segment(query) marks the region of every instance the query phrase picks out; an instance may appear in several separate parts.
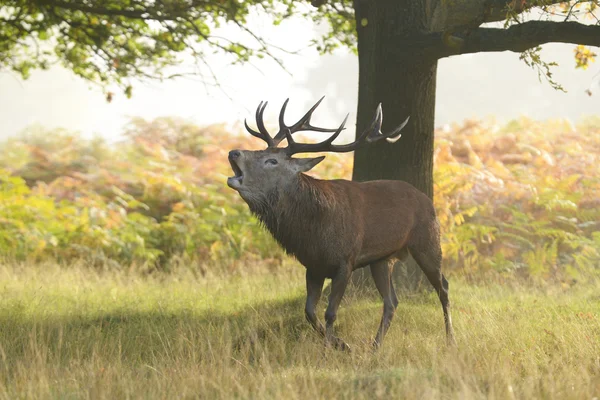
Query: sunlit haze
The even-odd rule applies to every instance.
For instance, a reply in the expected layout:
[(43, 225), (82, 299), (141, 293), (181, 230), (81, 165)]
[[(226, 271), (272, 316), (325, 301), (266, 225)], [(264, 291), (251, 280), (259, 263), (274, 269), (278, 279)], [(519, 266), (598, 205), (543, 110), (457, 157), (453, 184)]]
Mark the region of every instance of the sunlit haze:
[[(188, 78), (162, 82), (134, 83), (133, 97), (129, 100), (117, 90), (112, 102), (108, 104), (101, 90), (59, 66), (47, 71), (37, 71), (26, 81), (7, 71), (0, 72), (0, 117), (2, 121), (1, 137), (11, 136), (34, 124), (46, 127), (61, 127), (79, 131), (86, 135), (99, 134), (109, 139), (117, 138), (129, 116), (140, 116), (147, 119), (163, 116), (175, 116), (188, 119), (198, 124), (225, 123), (237, 126), (247, 117), (251, 118), (259, 101), (268, 100), (267, 118), (273, 120), (284, 98), (291, 97), (288, 114), (291, 120), (324, 94), (326, 98), (314, 121), (323, 124), (338, 124), (349, 111), (351, 122), (355, 119), (358, 72), (357, 58), (345, 50), (321, 58), (314, 49), (307, 48), (309, 41), (317, 32), (310, 21), (294, 20), (275, 27), (260, 19), (254, 19), (253, 25), (268, 41), (291, 50), (304, 49), (299, 55), (281, 54), (288, 72), (271, 60), (259, 60), (252, 65), (231, 65), (221, 56), (212, 56), (211, 63), (223, 88), (206, 87), (200, 79)], [(547, 61), (555, 61), (560, 64), (554, 71), (556, 80), (565, 87), (568, 93), (557, 92), (545, 81), (539, 82), (536, 72), (520, 61), (518, 54), (508, 52), (458, 56), (440, 61), (438, 71), (436, 126), (471, 118), (494, 117), (501, 122), (524, 115), (537, 119), (565, 117), (575, 121), (582, 116), (597, 113), (600, 108), (599, 64), (593, 64), (587, 71), (574, 69), (573, 45), (545, 45), (543, 54)], [(350, 123), (346, 136), (352, 133), (354, 124)], [(585, 92), (592, 89), (592, 97)]]

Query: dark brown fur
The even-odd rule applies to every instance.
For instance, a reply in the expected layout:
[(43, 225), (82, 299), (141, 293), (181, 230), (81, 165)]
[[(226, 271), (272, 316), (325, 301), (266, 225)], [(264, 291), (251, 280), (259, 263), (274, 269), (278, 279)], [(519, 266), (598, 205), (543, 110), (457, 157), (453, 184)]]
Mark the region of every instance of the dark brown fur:
[[(296, 257), (306, 268), (307, 297), (305, 311), (306, 318), (315, 329), (326, 338), (326, 342), (342, 349), (350, 348), (345, 342), (333, 335), (333, 327), (341, 300), (354, 270), (369, 265), (376, 286), (384, 302), (383, 316), (373, 345), (379, 346), (382, 342), (398, 303), (391, 276), (394, 259), (404, 258), (409, 251), (436, 290), (442, 304), (448, 342), (454, 342), (452, 325), (449, 310), (448, 283), (441, 271), (441, 254), (439, 226), (431, 199), (406, 182), (383, 180), (360, 183), (344, 180), (318, 180), (304, 174), (325, 158), (292, 158), (293, 154), (330, 151), (337, 152), (353, 151), (361, 145), (384, 140), (393, 143), (400, 138), (399, 133), (408, 122), (408, 118), (392, 132), (384, 134), (381, 130), (383, 116), (381, 106), (377, 107), (374, 119), (367, 130), (357, 136), (356, 142), (335, 146), (334, 141), (344, 128), (348, 116), (337, 129), (316, 128), (309, 123), (312, 115), (322, 98), (297, 122), (289, 127), (283, 122), (287, 99), (280, 111), (279, 132), (272, 137), (266, 129), (262, 118), (267, 103), (260, 103), (256, 112), (258, 132), (246, 125), (249, 132), (267, 143), (267, 149), (259, 151), (232, 150), (228, 156), (235, 175), (228, 179), (228, 185), (236, 190), (284, 249)], [(328, 139), (315, 144), (297, 143), (291, 135), (303, 129), (334, 133)], [(326, 328), (316, 317), (316, 308), (326, 278), (332, 278), (331, 292), (325, 316)], [(285, 148), (276, 147), (285, 138), (289, 145)]]
[[(381, 180), (361, 183), (344, 180), (320, 180), (298, 173), (296, 181), (247, 203), (251, 209), (287, 253), (296, 257), (307, 269), (307, 278), (322, 282), (325, 277), (334, 279), (346, 270), (348, 277), (353, 270), (373, 264), (383, 272), (376, 271), (390, 288), (381, 295), (388, 297), (394, 309), (397, 301), (390, 278), (391, 270), (389, 259), (402, 258), (408, 250), (415, 258), (440, 295), (443, 304), (449, 340), (453, 340), (447, 297), (447, 282), (440, 271), (441, 257), (439, 226), (431, 200), (424, 194), (406, 182)], [(388, 311), (381, 324), (388, 325), (393, 314)], [(348, 347), (339, 339), (335, 338), (333, 342), (343, 348)], [(307, 308), (307, 318), (314, 319), (311, 313), (311, 304)], [(381, 342), (386, 329), (382, 330), (376, 344)], [(335, 313), (330, 313), (329, 319), (335, 320)]]

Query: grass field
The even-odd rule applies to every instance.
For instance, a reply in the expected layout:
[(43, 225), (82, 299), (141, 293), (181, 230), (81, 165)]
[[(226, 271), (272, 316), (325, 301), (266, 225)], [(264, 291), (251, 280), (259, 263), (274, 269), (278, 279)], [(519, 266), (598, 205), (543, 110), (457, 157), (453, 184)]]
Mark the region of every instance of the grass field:
[[(600, 395), (600, 284), (566, 288), (539, 289), (492, 286), (474, 287), (451, 277), (450, 289), (458, 348), (445, 348), (441, 307), (432, 293), (403, 298), (382, 350), (372, 354), (369, 343), (379, 323), (381, 304), (375, 298), (351, 296), (341, 306), (337, 331), (353, 348), (351, 355), (325, 348), (321, 339), (310, 329), (303, 316), (304, 287), (302, 266), (285, 265), (275, 274), (262, 271), (231, 277), (195, 277), (191, 272), (145, 277), (135, 272), (96, 272), (81, 266), (48, 265), (26, 266), (0, 265), (0, 398), (120, 399), (125, 398), (164, 399), (193, 398), (400, 398), (453, 399), (500, 398), (591, 399)], [(323, 315), (324, 300), (318, 314)]]

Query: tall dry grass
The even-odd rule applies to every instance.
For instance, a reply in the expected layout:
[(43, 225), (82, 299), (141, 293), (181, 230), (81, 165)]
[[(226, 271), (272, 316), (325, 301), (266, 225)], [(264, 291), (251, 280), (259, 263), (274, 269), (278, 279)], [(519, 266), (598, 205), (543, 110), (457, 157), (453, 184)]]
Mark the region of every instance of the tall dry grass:
[(371, 352), (370, 341), (378, 325), (382, 304), (374, 298), (349, 296), (341, 308), (336, 331), (354, 347), (351, 355), (325, 348), (322, 339), (312, 332), (303, 315), (303, 270), (297, 265), (282, 266), (277, 272), (256, 269), (252, 274), (197, 277), (188, 272), (143, 277), (135, 272), (111, 271), (99, 272), (84, 266), (26, 265), (3, 264), (0, 270), (0, 397), (7, 399), (89, 399), (262, 398), (299, 398), (506, 399), (523, 398), (568, 399), (591, 399), (600, 395), (600, 305), (597, 284), (568, 288), (531, 289), (493, 285), (477, 287), (456, 279), (449, 281), (458, 346), (450, 349), (445, 346), (441, 307), (432, 293), (403, 298), (383, 347), (378, 353)]

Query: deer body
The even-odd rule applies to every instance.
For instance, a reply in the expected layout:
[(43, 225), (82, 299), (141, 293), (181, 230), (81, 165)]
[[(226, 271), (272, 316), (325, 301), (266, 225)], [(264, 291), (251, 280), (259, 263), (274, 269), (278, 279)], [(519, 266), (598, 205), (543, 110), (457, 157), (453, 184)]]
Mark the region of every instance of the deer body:
[[(379, 347), (389, 326), (398, 302), (391, 278), (393, 261), (404, 258), (409, 251), (438, 293), (443, 309), (448, 341), (453, 342), (453, 330), (449, 312), (448, 283), (441, 273), (441, 255), (439, 226), (431, 199), (406, 182), (386, 180), (359, 182), (343, 180), (319, 180), (304, 174), (325, 158), (291, 158), (292, 154), (299, 152), (327, 151), (352, 151), (361, 140), (374, 141), (395, 135), (404, 125), (387, 136), (380, 132), (382, 116), (380, 107), (371, 126), (354, 144), (337, 146), (331, 143), (343, 128), (345, 121), (328, 140), (315, 145), (294, 143), (291, 135), (296, 131), (305, 129), (335, 131), (310, 126), (310, 116), (320, 101), (294, 126), (288, 127), (282, 122), (287, 100), (280, 114), (280, 131), (274, 138), (268, 134), (262, 122), (262, 103), (257, 112), (258, 133), (246, 126), (253, 135), (266, 141), (270, 148), (260, 151), (248, 151), (234, 150), (229, 153), (229, 160), (236, 175), (228, 179), (228, 185), (238, 191), (249, 207), (288, 254), (295, 256), (306, 268), (307, 298), (305, 311), (308, 322), (331, 343), (342, 350), (350, 348), (345, 342), (333, 335), (333, 324), (346, 287), (354, 270), (369, 265), (376, 285), (384, 302), (384, 311), (374, 345)], [(319, 322), (315, 312), (326, 277), (333, 281), (325, 318), (326, 328)], [(285, 137), (288, 141), (288, 148), (280, 149), (276, 145)]]
[(329, 278), (333, 277), (344, 260), (353, 260), (351, 269), (361, 268), (373, 262), (390, 257), (405, 247), (415, 227), (422, 228), (435, 221), (435, 214), (430, 202), (424, 194), (405, 182), (384, 180), (359, 183), (345, 180), (318, 180), (301, 173), (293, 191), (274, 194), (268, 197), (272, 202), (269, 207), (249, 203), (250, 208), (257, 216), (287, 253), (296, 257), (312, 273)]

